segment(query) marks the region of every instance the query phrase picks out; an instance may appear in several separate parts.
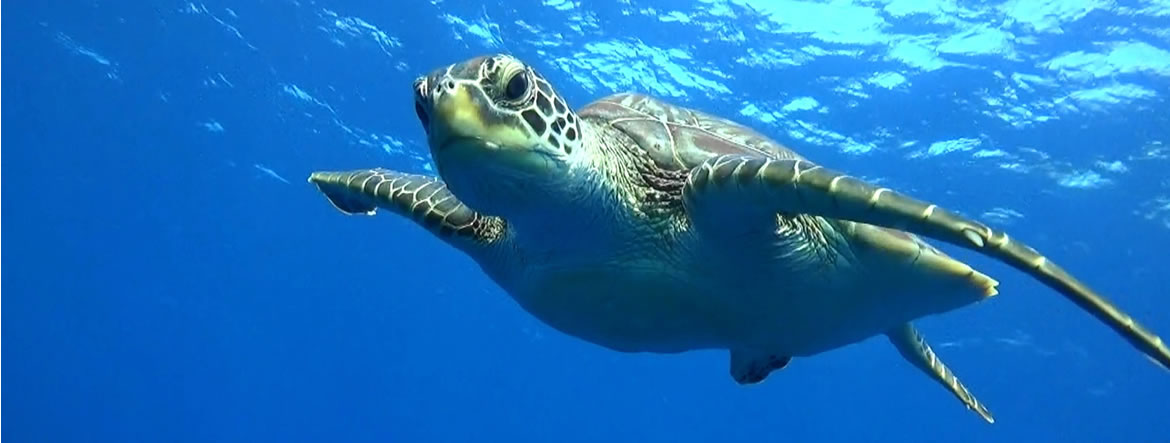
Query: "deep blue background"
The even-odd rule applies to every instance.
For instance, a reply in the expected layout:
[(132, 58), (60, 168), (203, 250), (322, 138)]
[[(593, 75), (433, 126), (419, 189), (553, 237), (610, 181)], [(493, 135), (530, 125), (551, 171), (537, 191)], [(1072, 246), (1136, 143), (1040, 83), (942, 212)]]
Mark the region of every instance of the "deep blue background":
[[(3, 351), (3, 437), (9, 441), (999, 441), (1170, 441), (1170, 376), (1052, 291), (1005, 266), (948, 248), (1001, 280), (1001, 296), (983, 304), (918, 323), (941, 355), (1000, 421), (990, 427), (907, 364), (881, 338), (794, 363), (758, 387), (738, 387), (727, 374), (726, 353), (700, 352), (670, 356), (617, 354), (556, 333), (521, 311), (467, 259), (401, 218), (341, 217), (303, 179), (313, 170), (380, 166), (426, 172), (429, 157), (410, 104), (410, 79), (433, 68), (485, 52), (508, 51), (532, 63), (577, 105), (617, 90), (641, 90), (750, 123), (820, 161), (987, 219), (1043, 251), (1165, 337), (1170, 331), (1166, 251), (1170, 249), (1170, 123), (1166, 95), (1170, 90), (1170, 7), (1151, 3), (1020, 2), (955, 11), (926, 3), (674, 2), (454, 1), (66, 2), (10, 2), (3, 19)], [(884, 71), (904, 78), (888, 89), (867, 80)], [(780, 111), (801, 96), (816, 99), (814, 109)], [(935, 56), (898, 50), (915, 41)], [(750, 108), (782, 113), (763, 119)]]

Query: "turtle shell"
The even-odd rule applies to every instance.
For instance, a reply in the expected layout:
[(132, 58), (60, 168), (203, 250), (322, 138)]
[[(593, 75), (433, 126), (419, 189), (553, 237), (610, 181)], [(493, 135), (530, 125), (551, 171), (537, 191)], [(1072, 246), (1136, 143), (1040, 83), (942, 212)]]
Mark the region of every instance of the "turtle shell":
[(675, 171), (692, 169), (711, 157), (726, 154), (744, 154), (759, 155), (777, 159), (805, 159), (795, 152), (745, 125), (699, 111), (671, 104), (651, 96), (634, 93), (622, 93), (605, 97), (587, 105), (578, 112), (581, 118), (600, 120), (630, 136), (641, 149), (663, 170)]
[[(696, 167), (709, 158), (725, 154), (741, 154), (758, 155), (776, 159), (796, 159), (808, 161), (804, 157), (753, 129), (730, 120), (685, 107), (674, 105), (651, 96), (634, 93), (621, 93), (602, 98), (584, 107), (578, 114), (583, 118), (599, 119), (631, 137), (635, 142), (660, 169), (672, 171), (685, 171)], [(965, 264), (956, 260), (918, 236), (906, 231), (843, 220), (831, 220), (854, 241), (884, 251), (895, 258), (915, 257), (923, 268), (944, 274), (972, 279), (980, 288), (994, 288), (996, 282), (989, 277), (974, 271)]]

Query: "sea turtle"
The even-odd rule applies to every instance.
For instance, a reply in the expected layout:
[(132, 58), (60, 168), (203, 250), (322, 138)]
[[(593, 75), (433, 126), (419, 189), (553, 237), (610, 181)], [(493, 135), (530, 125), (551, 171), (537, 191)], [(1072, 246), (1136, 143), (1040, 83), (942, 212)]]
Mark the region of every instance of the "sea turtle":
[(701, 349), (728, 349), (731, 375), (738, 384), (756, 384), (797, 356), (811, 356), (880, 335), (887, 336), (899, 353), (990, 423), (992, 416), (933, 352), (911, 321), (975, 303), (997, 294), (997, 281), (929, 245), (923, 238), (933, 238), (994, 257), (1044, 282), (1101, 320), (1160, 365), (1170, 368), (1170, 352), (1160, 339), (1035, 250), (983, 224), (936, 206), (825, 168), (742, 124), (633, 92), (606, 96), (575, 112), (533, 67), (507, 54), (481, 56), (442, 68), (413, 81), (416, 114), (426, 134), (439, 177), (378, 169), (312, 173), (309, 178), (336, 208), (347, 214), (373, 214), (378, 207), (411, 218), (469, 256), (526, 311), (563, 333), (618, 351), (672, 353)]

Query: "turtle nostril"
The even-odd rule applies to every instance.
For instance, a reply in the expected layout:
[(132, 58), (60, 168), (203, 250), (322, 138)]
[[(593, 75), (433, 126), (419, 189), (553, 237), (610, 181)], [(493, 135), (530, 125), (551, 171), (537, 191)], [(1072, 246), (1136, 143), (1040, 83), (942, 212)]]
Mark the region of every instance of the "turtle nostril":
[(451, 79), (446, 79), (443, 83), (443, 85), (447, 90), (452, 91), (455, 89), (455, 82)]

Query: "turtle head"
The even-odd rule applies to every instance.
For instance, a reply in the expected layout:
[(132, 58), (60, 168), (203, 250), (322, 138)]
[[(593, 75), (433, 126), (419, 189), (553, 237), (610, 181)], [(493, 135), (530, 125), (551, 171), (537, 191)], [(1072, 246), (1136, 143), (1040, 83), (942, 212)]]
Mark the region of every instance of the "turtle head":
[(537, 203), (541, 188), (558, 189), (566, 178), (574, 151), (582, 145), (581, 125), (578, 118), (544, 78), (528, 65), (508, 55), (477, 57), (439, 69), (414, 81), (415, 110), (426, 133), (432, 156), (440, 174), (454, 193), (468, 205), (479, 210), (506, 216), (516, 205)]

